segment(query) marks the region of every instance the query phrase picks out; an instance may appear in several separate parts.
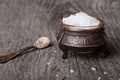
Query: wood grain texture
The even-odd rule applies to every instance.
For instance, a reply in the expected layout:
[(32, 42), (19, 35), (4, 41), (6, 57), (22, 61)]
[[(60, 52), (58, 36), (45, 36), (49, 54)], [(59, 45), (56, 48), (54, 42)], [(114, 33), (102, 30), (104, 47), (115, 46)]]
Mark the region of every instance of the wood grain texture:
[[(41, 36), (46, 36), (50, 38), (52, 42), (52, 46), (45, 49), (34, 51), (21, 56), (14, 59), (4, 64), (0, 64), (0, 80), (98, 80), (98, 77), (101, 77), (101, 80), (119, 80), (120, 76), (120, 43), (119, 45), (120, 39), (120, 27), (119, 29), (120, 24), (119, 19), (120, 21), (120, 1), (118, 0), (61, 0), (8, 0), (0, 0), (0, 51), (0, 55), (6, 54), (15, 50), (31, 45), (35, 42), (35, 40)], [(73, 13), (78, 12), (81, 10), (93, 16), (97, 16), (105, 21), (105, 25), (107, 36), (108, 36), (109, 50), (111, 53), (108, 57), (104, 58), (99, 58), (83, 57), (76, 55), (72, 53), (69, 54), (69, 58), (65, 60), (62, 59), (62, 51), (60, 51), (57, 45), (56, 37), (56, 33), (60, 26), (60, 22), (62, 18), (63, 17), (67, 16)], [(95, 67), (97, 71), (92, 71), (90, 67)], [(108, 72), (105, 75), (104, 72)], [(73, 72), (70, 71), (72, 70)]]

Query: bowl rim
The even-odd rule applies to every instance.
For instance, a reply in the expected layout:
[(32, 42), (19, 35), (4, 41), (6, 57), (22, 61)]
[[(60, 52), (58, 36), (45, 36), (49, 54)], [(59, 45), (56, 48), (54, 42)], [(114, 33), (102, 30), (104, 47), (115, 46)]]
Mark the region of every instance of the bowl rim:
[(104, 21), (101, 19), (97, 18), (98, 21), (99, 19), (100, 23), (98, 25), (94, 26), (89, 26), (90, 28), (87, 27), (87, 28), (77, 26), (73, 25), (70, 25), (63, 22), (63, 19), (62, 22), (62, 27), (65, 29), (72, 31), (92, 31), (100, 29), (104, 26)]

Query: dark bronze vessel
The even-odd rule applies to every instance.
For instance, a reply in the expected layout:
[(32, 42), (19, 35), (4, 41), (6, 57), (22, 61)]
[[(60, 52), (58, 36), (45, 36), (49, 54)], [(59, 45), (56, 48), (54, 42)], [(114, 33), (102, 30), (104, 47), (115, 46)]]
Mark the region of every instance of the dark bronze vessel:
[(104, 24), (102, 20), (98, 19), (100, 20), (100, 24), (99, 24), (95, 26), (90, 26), (86, 28), (85, 29), (83, 25), (83, 27), (71, 25), (68, 25), (62, 22), (62, 24), (60, 29), (57, 34), (57, 39), (59, 47), (64, 53), (63, 56), (64, 59), (67, 58), (68, 53), (68, 49), (69, 50), (75, 53), (84, 54), (86, 55), (87, 53), (87, 55), (92, 54), (98, 51), (103, 50), (103, 48), (104, 48), (106, 44), (105, 36), (104, 27), (103, 29)]

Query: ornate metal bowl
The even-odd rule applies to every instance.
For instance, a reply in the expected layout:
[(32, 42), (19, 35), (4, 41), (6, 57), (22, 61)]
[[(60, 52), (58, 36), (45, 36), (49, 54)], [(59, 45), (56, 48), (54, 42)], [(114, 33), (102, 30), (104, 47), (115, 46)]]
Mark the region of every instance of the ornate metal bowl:
[(61, 28), (60, 29), (57, 34), (57, 39), (59, 47), (64, 53), (63, 56), (64, 59), (67, 58), (68, 52), (68, 50), (75, 52), (73, 53), (86, 54), (91, 54), (95, 53), (95, 52), (103, 49), (106, 43), (105, 39), (105, 35), (104, 28), (103, 29), (104, 24), (102, 20), (98, 19), (100, 20), (100, 24), (99, 24), (95, 26), (84, 27), (83, 25), (83, 27), (79, 26), (69, 25), (62, 22)]

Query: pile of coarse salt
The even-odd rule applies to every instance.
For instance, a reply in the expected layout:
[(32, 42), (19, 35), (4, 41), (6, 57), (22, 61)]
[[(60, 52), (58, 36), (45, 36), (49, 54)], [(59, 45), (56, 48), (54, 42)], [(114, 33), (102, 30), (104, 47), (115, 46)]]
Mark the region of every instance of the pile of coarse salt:
[(96, 26), (101, 22), (95, 18), (91, 16), (90, 16), (84, 12), (80, 12), (73, 15), (70, 15), (70, 16), (62, 19), (62, 21), (64, 24), (71, 25), (75, 26), (84, 27), (86, 28), (87, 26), (87, 28), (91, 26)]

